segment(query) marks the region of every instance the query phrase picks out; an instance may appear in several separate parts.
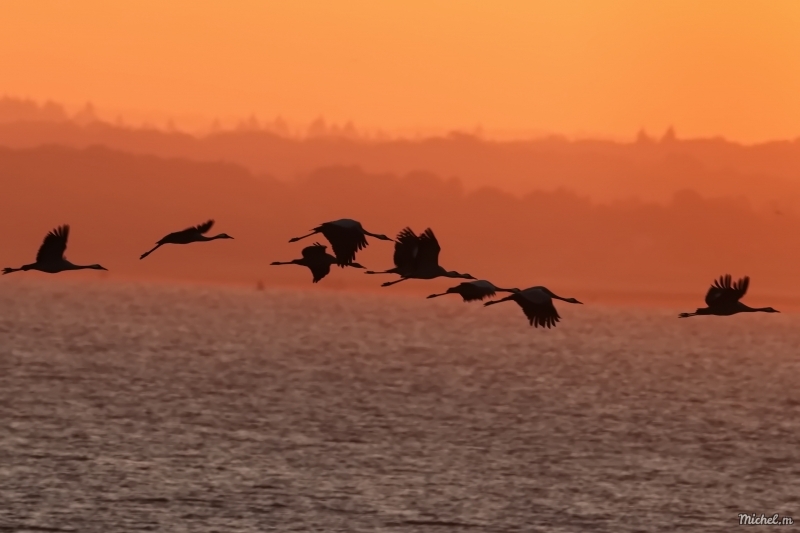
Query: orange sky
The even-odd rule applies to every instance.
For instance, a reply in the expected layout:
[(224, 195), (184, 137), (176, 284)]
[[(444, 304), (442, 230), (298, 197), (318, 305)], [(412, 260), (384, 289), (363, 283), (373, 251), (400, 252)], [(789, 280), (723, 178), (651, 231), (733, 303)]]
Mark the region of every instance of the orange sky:
[(377, 2), (369, 0), (274, 2), (247, 0), (209, 2), (196, 0), (144, 1), (83, 0), (74, 2), (4, 2), (0, 18), (0, 94), (81, 104), (89, 99), (102, 110), (181, 116), (224, 117), (255, 115), (271, 119), (279, 114), (299, 124), (321, 115), (337, 123), (352, 120), (359, 126), (401, 132), (483, 126), (487, 132), (501, 134), (545, 132), (630, 138), (641, 126), (657, 134), (673, 123), (681, 137), (719, 134), (746, 142), (800, 136), (800, 1), (631, 1), (509, 2), (413, 0)]

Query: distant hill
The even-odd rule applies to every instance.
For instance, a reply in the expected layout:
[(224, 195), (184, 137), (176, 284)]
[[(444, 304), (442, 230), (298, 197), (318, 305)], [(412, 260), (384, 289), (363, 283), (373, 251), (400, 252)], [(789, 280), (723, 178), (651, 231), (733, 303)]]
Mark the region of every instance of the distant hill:
[(3, 112), (0, 104), (0, 147), (27, 148), (53, 144), (77, 148), (101, 145), (120, 151), (200, 161), (227, 161), (241, 166), (256, 174), (268, 174), (282, 181), (311, 174), (318, 168), (334, 166), (358, 166), (370, 173), (405, 174), (421, 170), (445, 177), (458, 177), (467, 189), (489, 186), (520, 195), (539, 190), (568, 189), (602, 202), (632, 198), (665, 203), (679, 190), (690, 188), (705, 196), (744, 196), (758, 209), (800, 212), (800, 140), (775, 142), (746, 146), (719, 139), (681, 140), (670, 131), (659, 140), (641, 134), (635, 142), (573, 141), (557, 138), (511, 142), (497, 142), (457, 133), (444, 137), (413, 140), (369, 140), (347, 135), (331, 135), (297, 139), (262, 130), (223, 131), (200, 137), (173, 131), (136, 128), (96, 121), (89, 106), (71, 118), (55, 104), (37, 107), (31, 103), (19, 102)]

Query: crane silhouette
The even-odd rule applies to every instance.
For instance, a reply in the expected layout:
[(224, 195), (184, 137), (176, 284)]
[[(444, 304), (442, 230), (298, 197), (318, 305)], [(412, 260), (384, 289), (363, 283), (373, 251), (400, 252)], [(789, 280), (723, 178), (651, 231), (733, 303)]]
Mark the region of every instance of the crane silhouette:
[(728, 316), (743, 312), (760, 312), (775, 313), (779, 312), (771, 307), (757, 308), (752, 308), (739, 301), (745, 295), (749, 286), (749, 277), (745, 276), (732, 284), (732, 276), (728, 274), (721, 277), (713, 282), (706, 295), (705, 300), (707, 307), (698, 309), (693, 313), (681, 313), (678, 317), (683, 318), (700, 315)]
[(475, 281), (463, 282), (456, 286), (447, 289), (445, 293), (433, 294), (427, 296), (428, 299), (443, 296), (449, 294), (457, 294), (461, 296), (464, 302), (468, 302), (482, 300), (486, 298), (495, 296), (497, 292), (513, 292), (520, 289), (506, 289), (498, 287), (486, 280), (477, 280)]
[(385, 271), (367, 271), (366, 274), (381, 274), (388, 273), (401, 275), (400, 279), (381, 284), (385, 287), (410, 279), (433, 279), (439, 277), (459, 278), (475, 280), (476, 278), (469, 274), (464, 274), (454, 271), (447, 271), (438, 264), (438, 258), (441, 248), (431, 228), (427, 228), (422, 234), (416, 235), (410, 228), (406, 227), (399, 233), (395, 242), (395, 249), (393, 259), (395, 267)]
[(519, 291), (516, 291), (512, 294), (499, 300), (489, 301), (483, 305), (488, 306), (493, 305), (507, 301), (515, 301), (522, 309), (528, 319), (530, 324), (536, 327), (540, 326), (550, 328), (554, 326), (560, 321), (560, 317), (553, 303), (553, 299), (558, 299), (570, 303), (583, 304), (574, 298), (565, 298), (557, 295), (545, 287), (541, 286), (536, 286)]
[(209, 237), (205, 235), (214, 224), (214, 220), (209, 220), (205, 223), (176, 232), (170, 233), (157, 242), (156, 246), (140, 256), (140, 260), (143, 259), (165, 244), (187, 244), (195, 242), (201, 242), (219, 239), (232, 239), (234, 238), (224, 233)]
[(339, 266), (348, 266), (355, 260), (356, 252), (361, 250), (368, 245), (366, 236), (388, 241), (393, 240), (385, 235), (372, 233), (364, 229), (360, 222), (352, 219), (340, 219), (323, 223), (316, 227), (307, 235), (290, 239), (289, 242), (295, 242), (311, 236), (315, 234), (320, 233), (329, 241)]
[[(337, 259), (333, 255), (326, 253), (327, 247), (319, 243), (314, 243), (313, 245), (306, 247), (301, 251), (303, 258), (285, 262), (274, 262), (270, 265), (289, 265), (293, 264), (297, 265), (306, 266), (311, 272), (313, 276), (313, 283), (317, 283), (330, 273), (331, 265), (337, 264)], [(340, 265), (341, 267), (348, 266), (362, 269), (366, 267), (354, 262), (347, 265)]]
[(24, 265), (19, 268), (3, 268), (3, 275), (19, 271), (37, 270), (42, 272), (51, 273), (56, 273), (64, 271), (85, 269), (108, 270), (99, 264), (85, 265), (76, 265), (67, 260), (64, 255), (67, 245), (70, 229), (68, 225), (62, 225), (49, 232), (45, 237), (37, 253), (36, 262), (31, 264)]

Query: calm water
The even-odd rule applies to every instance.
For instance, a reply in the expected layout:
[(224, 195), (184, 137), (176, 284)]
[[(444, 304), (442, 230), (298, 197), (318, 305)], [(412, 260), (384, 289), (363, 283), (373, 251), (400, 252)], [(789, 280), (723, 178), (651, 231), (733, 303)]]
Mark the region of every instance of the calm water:
[(788, 314), (678, 320), (677, 312), (562, 305), (563, 322), (551, 332), (532, 329), (514, 303), (487, 309), (446, 298), (435, 300), (308, 291), (301, 292), (47, 281), (33, 276), (0, 282), (0, 531), (163, 532), (316, 531), (456, 532), (461, 531), (730, 531), (738, 528), (738, 512), (793, 515), (800, 526), (800, 316)]

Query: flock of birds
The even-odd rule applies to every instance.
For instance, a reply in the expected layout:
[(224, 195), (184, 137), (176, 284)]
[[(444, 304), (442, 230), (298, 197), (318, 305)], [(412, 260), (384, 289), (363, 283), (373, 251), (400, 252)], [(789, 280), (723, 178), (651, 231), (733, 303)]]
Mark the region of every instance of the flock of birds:
[[(443, 293), (427, 296), (433, 298), (451, 294), (459, 294), (465, 303), (495, 297), (498, 292), (506, 292), (511, 294), (503, 298), (486, 302), (484, 307), (512, 300), (518, 304), (532, 326), (552, 328), (561, 319), (553, 303), (555, 299), (574, 304), (582, 304), (577, 299), (558, 296), (546, 287), (536, 286), (521, 290), (517, 288), (501, 288), (486, 280), (479, 280), (469, 274), (446, 270), (439, 263), (440, 244), (430, 227), (417, 236), (410, 228), (404, 228), (395, 239), (365, 230), (359, 221), (349, 219), (341, 219), (320, 224), (308, 234), (288, 240), (295, 242), (320, 233), (331, 244), (333, 255), (326, 252), (328, 247), (317, 242), (302, 249), (301, 258), (283, 262), (273, 262), (272, 265), (298, 265), (307, 267), (312, 273), (314, 284), (328, 275), (333, 265), (364, 269), (366, 274), (396, 274), (398, 279), (383, 283), (384, 288), (409, 279), (429, 280), (442, 277), (472, 280), (450, 288)], [(705, 298), (707, 307), (698, 309), (693, 313), (680, 313), (681, 318), (702, 315), (727, 316), (743, 312), (779, 312), (771, 307), (751, 308), (740, 301), (750, 285), (748, 276), (734, 282), (729, 274), (714, 281)], [(84, 269), (108, 270), (99, 264), (75, 265), (64, 257), (69, 235), (69, 225), (63, 225), (49, 232), (38, 250), (35, 262), (18, 268), (4, 268), (3, 274), (33, 270), (50, 273)], [(356, 253), (368, 246), (367, 237), (394, 242), (394, 267), (383, 271), (371, 271), (355, 261)], [(183, 244), (233, 238), (225, 233), (207, 236), (215, 221), (210, 220), (202, 224), (169, 234), (158, 241), (155, 247), (140, 256), (142, 260), (164, 244)]]

